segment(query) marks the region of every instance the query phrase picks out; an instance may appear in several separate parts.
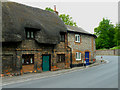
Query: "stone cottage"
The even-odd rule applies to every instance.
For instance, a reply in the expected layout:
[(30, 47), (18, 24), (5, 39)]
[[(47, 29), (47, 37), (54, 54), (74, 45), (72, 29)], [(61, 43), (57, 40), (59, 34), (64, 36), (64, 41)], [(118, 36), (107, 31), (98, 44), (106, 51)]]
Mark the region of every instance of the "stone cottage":
[(68, 43), (68, 47), (71, 48), (71, 61), (70, 59), (71, 63), (71, 67), (78, 66), (84, 65), (83, 64), (84, 60), (86, 60), (86, 65), (88, 65), (94, 62), (94, 60), (96, 56), (95, 51), (96, 49), (95, 44), (95, 40), (96, 36), (95, 35), (88, 32), (79, 27), (72, 26), (68, 26), (68, 25), (66, 26), (68, 31), (67, 30)]
[(5, 74), (18, 73), (35, 72), (52, 71), (62, 69), (69, 68), (73, 66), (78, 66), (82, 64), (82, 61), (85, 57), (87, 61), (88, 59), (88, 65), (92, 60), (95, 56), (95, 38), (96, 36), (87, 32), (80, 28), (71, 26), (66, 26), (63, 21), (59, 18), (57, 14), (55, 13), (32, 7), (20, 4), (13, 2), (3, 2), (2, 5), (2, 73)]
[(8, 74), (13, 73), (19, 73), (34, 72), (51, 71), (59, 69), (68, 68), (70, 68), (70, 50), (68, 46), (67, 48), (67, 29), (62, 20), (54, 13), (36, 8), (31, 7), (20, 4), (13, 2), (3, 2), (2, 5), (2, 73)]

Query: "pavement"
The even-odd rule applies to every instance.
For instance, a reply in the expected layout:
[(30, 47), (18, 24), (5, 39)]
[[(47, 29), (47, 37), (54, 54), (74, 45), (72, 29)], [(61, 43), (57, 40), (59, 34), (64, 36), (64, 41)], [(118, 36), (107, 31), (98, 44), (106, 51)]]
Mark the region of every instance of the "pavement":
[(83, 70), (87, 69), (91, 67), (94, 67), (98, 65), (108, 63), (108, 62), (106, 59), (105, 61), (101, 63), (102, 62), (98, 59), (95, 63), (85, 67), (84, 66), (82, 67), (76, 67), (69, 69), (65, 69), (57, 71), (51, 71), (39, 73), (32, 73), (24, 74), (20, 76), (15, 76), (7, 77), (9, 76), (5, 77), (2, 77), (2, 86), (4, 86), (14, 84), (20, 83), (28, 81), (41, 79), (44, 78), (50, 78), (51, 77), (60, 75), (74, 72), (78, 70)]

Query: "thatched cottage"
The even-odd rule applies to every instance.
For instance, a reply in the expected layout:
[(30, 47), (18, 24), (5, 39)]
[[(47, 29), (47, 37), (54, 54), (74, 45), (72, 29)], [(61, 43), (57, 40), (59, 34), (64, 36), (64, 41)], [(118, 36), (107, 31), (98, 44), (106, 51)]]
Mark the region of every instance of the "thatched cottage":
[[(54, 13), (40, 9), (20, 4), (13, 2), (3, 2), (2, 5), (2, 73), (7, 74), (16, 73), (37, 72), (47, 71), (51, 71), (68, 68), (75, 65), (80, 65), (82, 64), (82, 60), (85, 58), (92, 60), (95, 56), (95, 38), (96, 36), (85, 31), (77, 27), (67, 26), (64, 23), (58, 16), (56, 13)], [(89, 53), (89, 57), (87, 56)]]

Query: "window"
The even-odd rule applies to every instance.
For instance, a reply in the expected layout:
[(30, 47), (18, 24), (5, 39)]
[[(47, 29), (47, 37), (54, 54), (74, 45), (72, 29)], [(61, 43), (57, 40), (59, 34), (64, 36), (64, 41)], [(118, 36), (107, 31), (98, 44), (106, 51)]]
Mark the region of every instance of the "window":
[(26, 37), (28, 39), (34, 39), (35, 38), (35, 34), (42, 29), (31, 28), (29, 27), (25, 27)]
[(81, 53), (80, 52), (76, 52), (76, 60), (81, 60)]
[(80, 35), (79, 34), (75, 34), (75, 42), (80, 42)]
[(34, 55), (32, 54), (26, 54), (22, 55), (22, 63), (23, 65), (27, 65), (34, 64)]
[(29, 38), (33, 39), (34, 37), (34, 31), (30, 30), (26, 30), (26, 38)]
[(58, 54), (57, 56), (58, 58), (57, 63), (64, 62), (65, 62), (65, 54)]
[(61, 42), (65, 42), (65, 33), (60, 33), (60, 40)]

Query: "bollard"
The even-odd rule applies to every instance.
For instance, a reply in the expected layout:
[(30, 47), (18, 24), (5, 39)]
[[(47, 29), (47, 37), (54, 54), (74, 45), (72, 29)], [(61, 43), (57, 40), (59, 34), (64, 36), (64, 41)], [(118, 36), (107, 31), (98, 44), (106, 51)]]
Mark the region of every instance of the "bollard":
[(103, 57), (101, 55), (101, 62), (102, 64), (102, 59)]
[(86, 58), (84, 58), (84, 65), (86, 68)]

